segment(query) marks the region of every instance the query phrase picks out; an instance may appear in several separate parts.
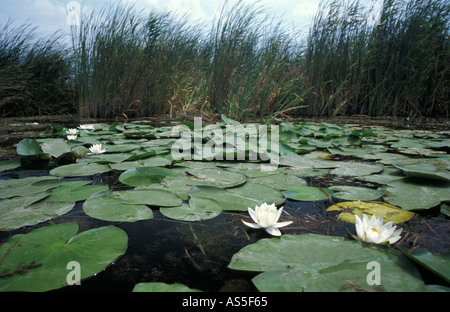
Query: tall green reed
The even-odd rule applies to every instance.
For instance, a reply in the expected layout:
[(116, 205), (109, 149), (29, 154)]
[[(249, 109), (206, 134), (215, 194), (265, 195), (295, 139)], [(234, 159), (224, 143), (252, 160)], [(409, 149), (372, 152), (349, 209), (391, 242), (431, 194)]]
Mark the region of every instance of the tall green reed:
[(359, 1), (345, 2), (335, 0), (322, 2), (321, 8), (316, 15), (308, 37), (304, 63), (306, 85), (314, 89), (307, 97), (308, 109), (306, 113), (312, 115), (343, 115), (362, 114), (376, 116), (413, 116), (418, 115), (433, 116), (448, 116), (449, 100), (448, 82), (449, 76), (449, 51), (448, 28), (449, 8), (444, 1), (409, 1), (385, 0), (377, 23), (371, 23), (367, 17), (374, 13), (370, 8), (363, 7)]
[(75, 95), (73, 91), (71, 62), (69, 56), (69, 50), (60, 43), (62, 34), (58, 32), (50, 36), (38, 39), (35, 28), (28, 24), (15, 26), (13, 20), (9, 19), (0, 29), (0, 116), (23, 116), (57, 114), (73, 113), (75, 109), (74, 102)]
[(269, 15), (259, 4), (248, 5), (241, 1), (235, 7), (230, 7), (225, 3), (215, 21), (209, 37), (212, 51), (211, 61), (207, 74), (207, 92), (209, 101), (216, 112), (223, 113), (236, 119), (257, 118), (262, 119), (269, 114), (282, 109), (287, 109), (298, 102), (301, 97), (295, 93), (303, 89), (300, 80), (298, 66), (292, 62), (292, 50), (294, 46), (293, 40), (287, 36), (280, 23), (276, 23), (273, 16)]

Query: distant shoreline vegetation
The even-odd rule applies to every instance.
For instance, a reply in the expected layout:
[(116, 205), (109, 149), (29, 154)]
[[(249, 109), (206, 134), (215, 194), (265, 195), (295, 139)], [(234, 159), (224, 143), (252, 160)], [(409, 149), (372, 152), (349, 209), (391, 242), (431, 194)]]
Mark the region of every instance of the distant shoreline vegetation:
[(420, 116), (448, 118), (450, 103), (449, 84), (450, 72), (449, 25), (450, 9), (445, 0), (406, 1), (385, 0), (376, 24), (366, 17), (375, 13), (359, 1), (328, 0), (321, 3), (306, 38), (302, 40), (283, 28), (274, 16), (268, 14), (262, 6), (239, 3), (233, 7), (224, 5), (220, 16), (210, 25), (193, 25), (188, 22), (189, 16), (178, 17), (170, 13), (153, 13), (145, 17), (132, 6), (107, 7), (88, 16), (81, 16), (80, 25), (71, 25), (72, 46), (65, 46), (60, 32), (44, 39), (35, 35), (37, 30), (28, 24), (17, 26), (10, 20), (0, 26), (0, 117), (6, 117), (69, 114), (92, 118), (143, 117), (163, 114), (173, 116), (193, 111), (198, 115), (223, 114), (239, 121), (254, 120), (269, 122), (281, 116), (346, 116), (355, 115), (413, 117)]

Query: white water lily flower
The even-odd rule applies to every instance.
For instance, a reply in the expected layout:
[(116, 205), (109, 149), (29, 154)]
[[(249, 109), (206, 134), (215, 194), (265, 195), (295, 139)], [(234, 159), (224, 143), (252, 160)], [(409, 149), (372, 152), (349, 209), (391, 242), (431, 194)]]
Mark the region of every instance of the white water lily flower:
[(87, 154), (89, 155), (96, 155), (101, 154), (106, 152), (106, 149), (102, 149), (101, 144), (94, 144), (93, 146), (88, 149), (92, 152), (90, 153)]
[(80, 125), (78, 128), (81, 130), (94, 130), (94, 125), (90, 124), (82, 124), (84, 125)]
[(396, 230), (396, 226), (393, 226), (393, 222), (391, 221), (383, 225), (383, 221), (381, 217), (377, 218), (373, 214), (370, 220), (364, 213), (361, 218), (355, 215), (355, 224), (357, 236), (352, 236), (356, 239), (369, 243), (381, 244), (384, 243), (389, 242), (389, 244), (393, 244), (399, 240), (402, 229)]
[(265, 203), (259, 206), (255, 206), (255, 210), (248, 208), (248, 211), (251, 217), (257, 224), (250, 223), (243, 220), (242, 221), (244, 224), (252, 228), (258, 229), (263, 228), (268, 233), (275, 236), (280, 236), (281, 234), (278, 228), (286, 226), (292, 223), (294, 221), (277, 222), (281, 215), (283, 207), (277, 210), (275, 204), (269, 205)]
[(78, 130), (74, 128), (70, 128), (72, 129), (69, 129), (65, 132), (69, 135), (76, 135), (78, 134)]
[(76, 140), (77, 139), (77, 135), (67, 135), (67, 140)]

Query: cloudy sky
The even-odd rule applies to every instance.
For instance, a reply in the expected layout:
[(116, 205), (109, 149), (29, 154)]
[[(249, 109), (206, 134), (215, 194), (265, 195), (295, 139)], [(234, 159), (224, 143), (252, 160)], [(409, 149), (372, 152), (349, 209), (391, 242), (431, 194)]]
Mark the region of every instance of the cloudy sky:
[[(46, 35), (51, 34), (58, 30), (69, 33), (69, 25), (67, 20), (66, 9), (67, 4), (72, 0), (0, 0), (0, 25), (5, 24), (9, 17), (15, 20), (15, 24), (19, 25), (28, 22), (37, 27), (39, 32)], [(209, 22), (213, 20), (214, 16), (221, 8), (225, 0), (127, 0), (129, 3), (133, 3), (137, 9), (141, 9), (145, 12), (156, 11), (156, 12), (165, 11), (163, 12), (171, 11), (183, 14), (187, 13), (195, 21), (203, 20)], [(283, 21), (287, 27), (294, 27), (298, 30), (302, 30), (306, 31), (312, 20), (313, 15), (317, 10), (320, 0), (259, 0), (259, 4), (269, 11), (279, 16), (279, 21)], [(94, 10), (98, 10), (106, 6), (110, 3), (115, 3), (119, 2), (126, 3), (126, 1), (110, 0), (80, 0), (76, 2), (89, 11)], [(228, 0), (231, 5), (239, 0)], [(243, 0), (249, 3), (253, 3), (257, 0)], [(366, 0), (369, 1), (383, 1), (381, 0)]]

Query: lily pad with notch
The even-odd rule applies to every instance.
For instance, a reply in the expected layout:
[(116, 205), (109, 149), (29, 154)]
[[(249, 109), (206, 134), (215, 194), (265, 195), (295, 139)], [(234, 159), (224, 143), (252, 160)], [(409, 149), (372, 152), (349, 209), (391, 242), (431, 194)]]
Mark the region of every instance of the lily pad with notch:
[(0, 291), (26, 291), (39, 292), (57, 289), (67, 286), (68, 275), (71, 268), (67, 266), (72, 262), (80, 266), (80, 279), (85, 279), (102, 271), (126, 251), (128, 242), (127, 234), (122, 230), (114, 226), (107, 226), (88, 230), (77, 234), (79, 225), (75, 223), (64, 223), (42, 227), (25, 234), (18, 234), (13, 236), (6, 242), (0, 246), (0, 269)]
[(134, 222), (142, 220), (152, 219), (154, 215), (152, 210), (147, 205), (131, 203), (116, 197), (111, 190), (107, 190), (93, 194), (84, 202), (82, 207), (84, 212), (88, 215), (94, 218), (106, 221), (117, 222)]
[[(234, 254), (228, 267), (233, 270), (262, 272), (251, 280), (260, 291), (418, 291), (424, 291), (424, 283), (414, 265), (398, 252), (382, 246), (369, 245), (358, 241), (346, 239), (342, 237), (311, 234), (303, 234), (299, 235), (284, 235), (279, 238), (261, 239), (255, 243), (246, 246)], [(375, 260), (382, 268), (380, 272), (381, 285), (368, 285), (367, 278), (368, 273), (367, 264)]]
[(184, 203), (180, 206), (171, 208), (160, 208), (160, 212), (167, 217), (173, 219), (183, 221), (202, 221), (211, 219), (217, 217), (222, 211), (222, 206), (216, 201), (210, 198), (194, 197), (190, 198), (189, 203)]

